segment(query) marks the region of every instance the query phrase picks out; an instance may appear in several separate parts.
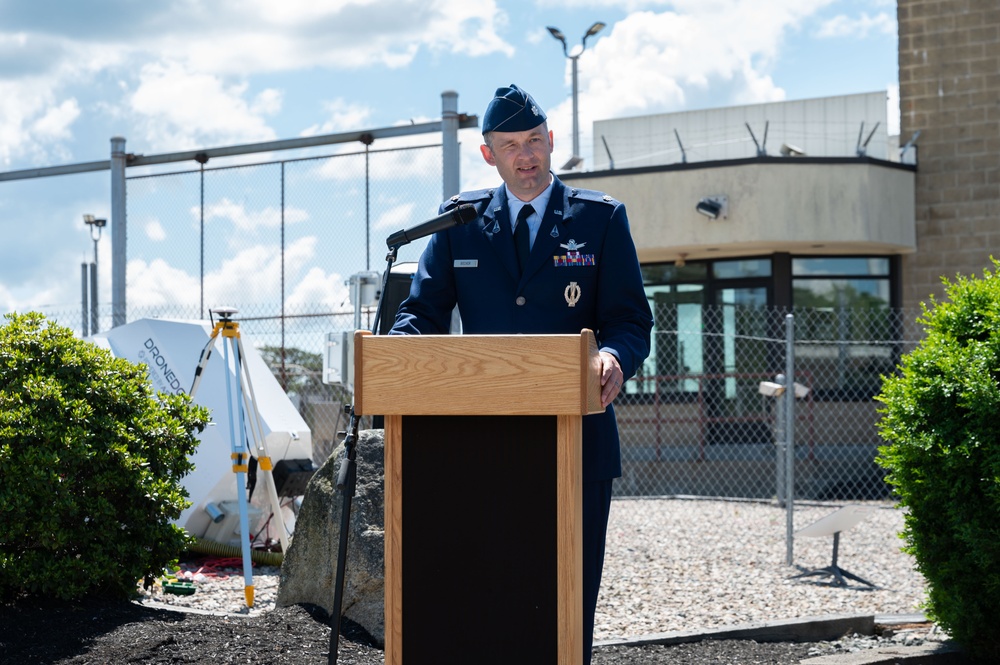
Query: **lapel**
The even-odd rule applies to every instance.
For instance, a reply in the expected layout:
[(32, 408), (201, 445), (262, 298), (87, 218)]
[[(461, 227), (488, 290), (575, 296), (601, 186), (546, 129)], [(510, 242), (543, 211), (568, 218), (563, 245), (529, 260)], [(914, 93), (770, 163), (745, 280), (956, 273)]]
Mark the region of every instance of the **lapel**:
[(511, 230), (509, 208), (507, 204), (506, 184), (496, 189), (493, 198), (489, 202), (482, 216), (482, 232), (499, 258), (501, 263), (515, 281), (518, 279), (519, 268)]
[(560, 252), (556, 251), (560, 243), (566, 242), (568, 232), (566, 227), (571, 218), (571, 210), (568, 195), (569, 191), (557, 177), (553, 176), (553, 187), (547, 208), (544, 213), (538, 233), (533, 244), (527, 267), (524, 274), (525, 279), (530, 277)]

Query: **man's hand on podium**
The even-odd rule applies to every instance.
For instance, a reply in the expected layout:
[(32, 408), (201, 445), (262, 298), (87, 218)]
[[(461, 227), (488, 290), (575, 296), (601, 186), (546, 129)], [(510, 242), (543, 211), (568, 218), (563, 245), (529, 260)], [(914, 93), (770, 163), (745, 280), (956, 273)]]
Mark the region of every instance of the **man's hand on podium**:
[(601, 386), (602, 384), (601, 398), (602, 406), (606, 408), (617, 396), (621, 392), (624, 379), (623, 373), (618, 360), (613, 354), (605, 351), (600, 351), (600, 356), (602, 363)]

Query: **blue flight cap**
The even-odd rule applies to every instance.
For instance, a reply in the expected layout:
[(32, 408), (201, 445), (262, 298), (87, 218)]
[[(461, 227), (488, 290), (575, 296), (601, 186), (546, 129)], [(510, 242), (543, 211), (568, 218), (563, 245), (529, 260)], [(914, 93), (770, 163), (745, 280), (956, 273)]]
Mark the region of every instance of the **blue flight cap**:
[(494, 131), (509, 132), (525, 131), (534, 128), (546, 121), (546, 114), (535, 102), (530, 95), (520, 89), (516, 85), (512, 84), (508, 87), (497, 89), (494, 97), (489, 104), (483, 117), (483, 134)]

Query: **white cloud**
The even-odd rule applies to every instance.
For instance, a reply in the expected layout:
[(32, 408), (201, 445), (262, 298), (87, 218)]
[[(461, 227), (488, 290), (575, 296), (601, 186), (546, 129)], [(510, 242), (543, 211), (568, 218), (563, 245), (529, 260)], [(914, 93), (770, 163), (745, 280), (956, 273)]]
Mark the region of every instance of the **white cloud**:
[(323, 102), (323, 109), (330, 117), (321, 124), (313, 125), (302, 131), (300, 136), (314, 136), (335, 133), (343, 131), (356, 130), (360, 127), (364, 127), (368, 122), (371, 115), (371, 109), (363, 105), (351, 103), (341, 99)]
[(281, 111), (283, 100), (283, 93), (279, 90), (270, 88), (263, 91), (256, 96), (250, 106), (251, 112), (256, 114), (272, 116), (277, 114)]
[[(209, 307), (236, 302), (246, 303), (277, 302), (280, 296), (281, 280), (281, 251), (277, 245), (256, 245), (242, 250), (205, 275), (205, 302)], [(150, 261), (134, 260), (128, 262), (127, 273), (128, 306), (138, 308), (171, 305), (191, 305), (200, 292), (199, 278), (169, 264), (163, 258)], [(315, 257), (316, 238), (311, 236), (298, 239), (287, 247), (285, 257), (287, 282), (295, 284), (300, 277), (294, 266), (308, 266)], [(311, 283), (316, 281), (313, 275)]]
[(843, 15), (839, 15), (823, 23), (815, 34), (817, 38), (840, 38), (845, 37), (866, 38), (872, 33), (887, 35), (895, 35), (897, 30), (897, 22), (895, 17), (886, 12), (882, 12), (870, 17), (867, 12), (862, 12), (861, 16), (853, 18)]
[(127, 279), (128, 307), (140, 308), (170, 305), (190, 305), (192, 301), (192, 294), (200, 294), (200, 287), (198, 278), (170, 265), (164, 259), (155, 259), (148, 263), (142, 260), (137, 259), (127, 262)]
[(162, 225), (157, 218), (146, 223), (143, 228), (147, 238), (155, 242), (159, 242), (166, 239), (167, 235)]
[(43, 115), (32, 123), (31, 129), (41, 139), (46, 140), (68, 139), (71, 135), (69, 128), (81, 113), (76, 98), (71, 98), (54, 107), (50, 107)]
[(372, 227), (377, 230), (389, 230), (394, 231), (405, 228), (413, 224), (415, 204), (411, 203), (406, 203), (392, 207), (377, 218)]
[(319, 267), (312, 267), (294, 287), (286, 299), (286, 305), (290, 311), (307, 311), (311, 309), (321, 308), (331, 311), (353, 311), (352, 307), (346, 305), (349, 295), (344, 277), (337, 273), (327, 273)]
[[(269, 206), (257, 211), (247, 211), (246, 207), (223, 197), (219, 202), (206, 205), (205, 210), (205, 220), (220, 219), (229, 220), (239, 231), (250, 231), (263, 228), (278, 228), (282, 222), (281, 209)], [(286, 205), (284, 219), (285, 224), (291, 224), (305, 221), (309, 219), (308, 211)], [(200, 212), (199, 208), (193, 206), (190, 210), (196, 220)]]
[[(677, 0), (671, 3), (677, 10), (657, 13), (650, 11), (635, 12), (599, 34), (579, 59), (578, 67), (581, 152), (593, 141), (585, 133), (596, 119), (665, 112), (691, 107), (692, 100), (710, 96), (734, 105), (784, 100), (786, 92), (776, 84), (768, 72), (779, 57), (783, 36), (832, 0), (770, 0), (766, 3), (737, 0)], [(572, 98), (548, 110), (550, 127), (572, 128)], [(557, 132), (553, 164), (560, 167), (572, 153), (572, 137), (570, 131)], [(566, 63), (566, 84), (570, 84), (570, 63)]]
[[(253, 72), (290, 70), (309, 67), (352, 68), (367, 66), (403, 67), (409, 65), (421, 50), (460, 55), (477, 56), (497, 52), (512, 55), (514, 49), (498, 35), (495, 28), (502, 16), (494, 0), (333, 0), (327, 1), (287, 0), (277, 3), (270, 0), (225, 0), (201, 7), (193, 14), (187, 3), (175, 3), (163, 24), (174, 27), (153, 41), (153, 48), (174, 60), (183, 60), (207, 72), (243, 75)], [(212, 26), (211, 38), (202, 38), (206, 26)]]
[(74, 98), (59, 101), (54, 90), (56, 86), (52, 79), (46, 78), (30, 78), (13, 81), (0, 80), (0, 164), (6, 168), (16, 161), (26, 161), (32, 163), (44, 162), (54, 154), (61, 156), (62, 152), (58, 143), (68, 137), (70, 126), (76, 119), (80, 111)]
[(274, 132), (244, 98), (247, 88), (246, 83), (228, 83), (214, 75), (192, 71), (176, 62), (146, 64), (141, 70), (138, 87), (128, 100), (132, 111), (140, 118), (145, 130), (145, 140), (152, 148), (175, 151), (215, 144), (228, 144), (270, 140), (275, 138)]

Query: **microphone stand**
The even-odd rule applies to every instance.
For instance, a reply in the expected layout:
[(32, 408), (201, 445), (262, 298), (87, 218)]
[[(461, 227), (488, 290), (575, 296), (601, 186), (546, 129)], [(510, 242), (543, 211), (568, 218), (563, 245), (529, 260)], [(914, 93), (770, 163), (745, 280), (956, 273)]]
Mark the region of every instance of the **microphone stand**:
[[(337, 482), (337, 490), (342, 492), (343, 499), (340, 526), (335, 582), (334, 602), (330, 619), (331, 635), (328, 661), (329, 665), (336, 665), (338, 656), (339, 640), (347, 555), (348, 536), (352, 503), (356, 487), (357, 476), (356, 457), (356, 445), (358, 437), (358, 425), (359, 419), (352, 405), (345, 405), (345, 409), (350, 415), (349, 425), (346, 432), (341, 433), (344, 437), (344, 457), (339, 470)], [(397, 257), (399, 247), (410, 241), (406, 241), (390, 246), (387, 256), (387, 267), (384, 274), (376, 314), (371, 333), (377, 335), (386, 300), (386, 289), (391, 269)]]

